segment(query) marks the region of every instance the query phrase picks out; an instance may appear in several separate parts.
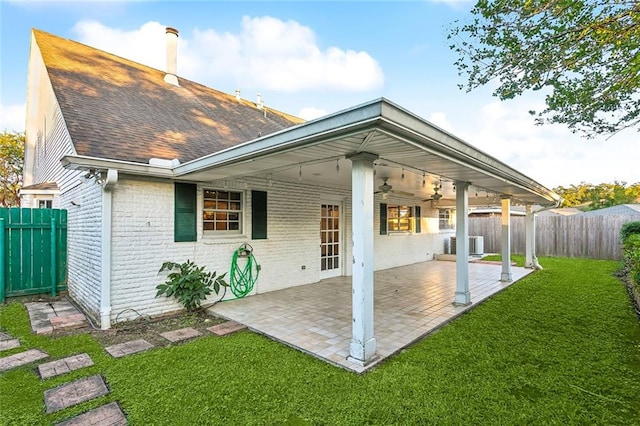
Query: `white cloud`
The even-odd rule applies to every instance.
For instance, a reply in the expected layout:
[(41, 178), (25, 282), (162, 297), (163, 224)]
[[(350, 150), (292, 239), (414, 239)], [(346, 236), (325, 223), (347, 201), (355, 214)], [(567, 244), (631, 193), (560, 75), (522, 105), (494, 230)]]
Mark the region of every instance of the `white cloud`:
[[(633, 130), (622, 133), (608, 140), (601, 138), (594, 140), (588, 140), (573, 134), (563, 126), (546, 124), (542, 126), (536, 126), (528, 111), (540, 106), (523, 99), (506, 103), (496, 101), (484, 106), (475, 121), (466, 120), (459, 125), (455, 133), (473, 145), (504, 162), (510, 166), (548, 187), (552, 187), (587, 181), (595, 184), (620, 180), (630, 183), (640, 181), (635, 156), (627, 154), (637, 151), (637, 135)], [(447, 120), (446, 116), (441, 118)]]
[[(214, 29), (194, 30), (191, 35), (180, 34), (178, 52), (178, 75), (215, 87), (227, 84), (243, 89), (250, 88), (288, 92), (307, 90), (331, 90), (360, 91), (376, 89), (382, 86), (384, 79), (383, 73), (377, 61), (366, 52), (346, 49), (333, 46), (323, 49), (318, 45), (313, 30), (294, 21), (284, 21), (271, 17), (252, 18), (244, 16), (240, 33), (219, 32)], [(138, 29), (129, 31), (108, 27), (97, 21), (81, 21), (74, 28), (81, 42), (145, 64), (163, 70), (165, 63), (165, 26), (157, 22), (147, 22)]]
[(306, 107), (301, 109), (297, 115), (299, 117), (305, 120), (311, 120), (327, 115), (328, 113), (326, 110), (313, 107)]
[(453, 133), (453, 125), (449, 121), (444, 112), (434, 112), (429, 116), (428, 121), (441, 128), (446, 131)]
[(6, 131), (13, 132), (22, 132), (25, 130), (26, 116), (26, 109), (25, 104), (15, 104), (11, 105), (0, 105), (0, 132)]

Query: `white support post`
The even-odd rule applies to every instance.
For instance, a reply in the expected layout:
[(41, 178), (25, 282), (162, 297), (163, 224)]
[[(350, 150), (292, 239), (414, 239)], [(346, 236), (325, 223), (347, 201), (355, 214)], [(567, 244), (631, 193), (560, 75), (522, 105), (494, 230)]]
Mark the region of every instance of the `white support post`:
[(532, 208), (532, 205), (528, 204), (526, 205), (525, 226), (525, 268), (534, 268), (534, 263), (533, 259), (535, 251), (535, 234), (534, 221), (535, 219)]
[(510, 247), (511, 236), (510, 235), (510, 221), (511, 201), (509, 196), (503, 196), (501, 200), (502, 206), (502, 246), (501, 250), (502, 258), (502, 269), (500, 281), (505, 282), (510, 282), (514, 279), (512, 277), (510, 256), (511, 252)]
[(358, 153), (348, 157), (352, 163), (352, 229), (353, 237), (352, 304), (352, 338), (350, 346), (350, 355), (348, 359), (361, 365), (366, 365), (374, 359), (376, 350), (376, 340), (374, 336), (374, 263), (373, 238), (374, 224), (373, 218), (374, 204), (374, 161), (379, 157), (369, 153)]
[(468, 182), (455, 181), (456, 189), (456, 288), (454, 305), (461, 306), (468, 306), (471, 302), (469, 287), (469, 248), (468, 225), (468, 209), (469, 205), (468, 198)]

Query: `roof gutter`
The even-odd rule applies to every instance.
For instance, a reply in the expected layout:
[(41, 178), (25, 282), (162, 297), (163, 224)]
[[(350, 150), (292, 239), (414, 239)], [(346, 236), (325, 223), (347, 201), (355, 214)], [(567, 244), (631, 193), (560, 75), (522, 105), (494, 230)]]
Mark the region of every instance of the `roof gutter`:
[(138, 163), (85, 156), (66, 155), (60, 160), (64, 168), (71, 170), (88, 170), (92, 169), (99, 170), (117, 170), (118, 172), (133, 175), (150, 176), (164, 178), (175, 178), (174, 168), (167, 166), (150, 165)]

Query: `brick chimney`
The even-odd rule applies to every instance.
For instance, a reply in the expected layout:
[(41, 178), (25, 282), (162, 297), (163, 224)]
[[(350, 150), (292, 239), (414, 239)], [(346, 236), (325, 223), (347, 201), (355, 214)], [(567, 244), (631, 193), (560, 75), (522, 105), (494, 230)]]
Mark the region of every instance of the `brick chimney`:
[(163, 81), (176, 86), (179, 86), (177, 75), (177, 54), (178, 34), (178, 30), (170, 27), (166, 27), (166, 74)]

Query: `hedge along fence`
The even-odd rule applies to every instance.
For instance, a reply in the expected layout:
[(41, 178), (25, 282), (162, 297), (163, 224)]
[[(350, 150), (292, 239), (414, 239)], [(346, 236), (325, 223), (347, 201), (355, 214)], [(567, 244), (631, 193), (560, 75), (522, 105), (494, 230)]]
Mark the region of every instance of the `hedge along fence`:
[[(617, 215), (589, 216), (575, 215), (573, 216), (536, 216), (536, 255), (541, 256), (553, 256), (619, 260), (623, 259), (623, 246), (620, 239), (620, 229), (626, 223), (640, 220), (639, 216)], [(469, 217), (469, 236), (484, 236), (484, 251), (488, 253), (499, 253), (501, 249), (501, 217)], [(511, 217), (511, 251), (515, 254), (525, 254), (525, 217)]]

